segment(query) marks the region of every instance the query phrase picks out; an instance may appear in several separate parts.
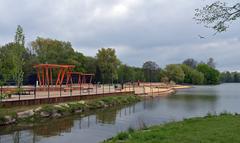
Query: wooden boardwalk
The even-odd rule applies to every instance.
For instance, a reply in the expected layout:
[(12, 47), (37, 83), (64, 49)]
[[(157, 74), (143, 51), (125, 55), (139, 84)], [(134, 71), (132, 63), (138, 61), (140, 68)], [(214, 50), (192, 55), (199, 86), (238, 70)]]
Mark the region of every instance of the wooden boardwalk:
[[(135, 85), (124, 85), (124, 88), (122, 89), (117, 88), (113, 85), (102, 85), (100, 86), (96, 85), (92, 85), (89, 89), (87, 88), (84, 90), (78, 87), (73, 87), (70, 89), (65, 88), (61, 88), (61, 90), (58, 88), (43, 91), (39, 89), (35, 89), (35, 92), (30, 92), (30, 94), (26, 95), (13, 95), (9, 98), (1, 100), (0, 104), (3, 106), (22, 105), (30, 105), (39, 104), (54, 103), (65, 102), (69, 101), (82, 100), (108, 96), (120, 95), (133, 94), (141, 96), (155, 96), (153, 95), (163, 96), (168, 95), (174, 93), (175, 90), (173, 88), (161, 86), (159, 83), (154, 83), (148, 84), (150, 83), (143, 83), (145, 84)], [(28, 86), (26, 89), (30, 89)]]

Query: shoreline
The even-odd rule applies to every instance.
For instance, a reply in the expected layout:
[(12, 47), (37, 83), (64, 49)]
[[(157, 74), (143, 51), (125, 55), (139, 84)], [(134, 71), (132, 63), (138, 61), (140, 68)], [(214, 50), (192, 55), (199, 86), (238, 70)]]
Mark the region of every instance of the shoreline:
[[(88, 100), (80, 100), (76, 101), (59, 103), (55, 104), (47, 104), (31, 106), (24, 106), (26, 109), (22, 111), (15, 111), (14, 112), (14, 108), (18, 108), (17, 106), (15, 107), (9, 108), (10, 109), (10, 110), (6, 112), (7, 113), (0, 113), (0, 126), (5, 126), (13, 124), (17, 124), (23, 122), (39, 122), (43, 119), (59, 118), (68, 116), (73, 115), (77, 113), (81, 113), (92, 110), (111, 107), (118, 105), (125, 105), (137, 102), (141, 100), (141, 98), (151, 98), (164, 96), (168, 96), (172, 95), (176, 93), (178, 89), (183, 89), (192, 88), (192, 86), (190, 86), (176, 85), (176, 86), (160, 88), (158, 87), (144, 87), (144, 92), (145, 93), (132, 95), (133, 94), (128, 94), (125, 96), (121, 96), (115, 95), (117, 96), (102, 97), (94, 99)], [(3, 108), (2, 110), (7, 109), (9, 109), (7, 108)], [(13, 110), (12, 112), (11, 110), (12, 108)]]
[(78, 114), (82, 114), (89, 111), (92, 111), (103, 108), (108, 108), (121, 105), (128, 105), (134, 103), (135, 103), (141, 100), (141, 97), (133, 95), (127, 95), (123, 96), (118, 96), (104, 97), (96, 99), (86, 100), (82, 100), (78, 101), (61, 103), (57, 104), (48, 104), (36, 106), (27, 106), (25, 107), (26, 109), (22, 111), (14, 111), (16, 107), (15, 107), (11, 109), (5, 113), (1, 113), (0, 120), (0, 126), (6, 126), (14, 124), (29, 123), (37, 123), (47, 119), (48, 120), (65, 117), (68, 116)]
[(145, 92), (141, 94), (138, 94), (139, 96), (144, 97), (154, 97), (169, 96), (174, 94), (178, 91), (176, 90), (185, 89), (193, 88), (193, 86), (187, 85), (173, 85), (175, 86), (167, 87), (152, 87), (154, 88), (147, 87), (148, 89), (146, 90), (145, 88)]

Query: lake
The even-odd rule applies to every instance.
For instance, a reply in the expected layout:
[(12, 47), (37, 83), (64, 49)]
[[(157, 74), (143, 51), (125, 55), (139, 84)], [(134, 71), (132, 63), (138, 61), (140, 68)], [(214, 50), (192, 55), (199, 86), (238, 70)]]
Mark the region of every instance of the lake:
[(223, 84), (215, 86), (196, 86), (190, 89), (181, 89), (174, 95), (166, 97), (160, 97), (152, 99), (147, 99), (132, 105), (123, 107), (114, 107), (116, 108), (98, 110), (87, 115), (79, 115), (48, 121), (47, 123), (37, 124), (32, 127), (20, 127), (10, 126), (6, 128), (0, 127), (0, 143), (43, 143), (74, 143), (78, 142), (89, 143), (94, 143), (102, 141), (115, 135), (119, 132), (132, 128), (141, 128), (147, 126), (165, 123), (167, 122), (181, 120), (185, 118), (203, 116), (209, 113), (219, 113), (223, 112), (240, 113), (240, 84), (232, 83), (227, 84)]

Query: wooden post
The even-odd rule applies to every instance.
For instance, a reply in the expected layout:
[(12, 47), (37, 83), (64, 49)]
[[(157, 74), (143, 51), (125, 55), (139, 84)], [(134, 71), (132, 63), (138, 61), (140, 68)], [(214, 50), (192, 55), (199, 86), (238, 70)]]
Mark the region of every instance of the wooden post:
[(103, 86), (103, 95), (104, 93), (104, 77), (103, 80), (103, 84), (102, 82)]
[(96, 83), (96, 94), (97, 96), (97, 91), (98, 85), (96, 81)]
[(45, 75), (44, 71), (44, 68), (42, 68), (42, 85), (45, 86), (45, 80), (44, 73)]
[(62, 84), (60, 84), (60, 98), (62, 95)]
[(50, 92), (49, 83), (48, 85), (48, 100), (50, 96)]
[(36, 99), (36, 85), (35, 83), (34, 90), (34, 99)]

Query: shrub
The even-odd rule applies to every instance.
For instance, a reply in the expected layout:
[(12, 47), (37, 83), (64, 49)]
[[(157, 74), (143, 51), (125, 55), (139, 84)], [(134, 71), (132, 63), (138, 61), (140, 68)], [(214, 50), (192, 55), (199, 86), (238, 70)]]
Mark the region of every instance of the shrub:
[(122, 132), (118, 134), (117, 137), (118, 140), (124, 140), (128, 139), (129, 136), (128, 133), (124, 132)]

